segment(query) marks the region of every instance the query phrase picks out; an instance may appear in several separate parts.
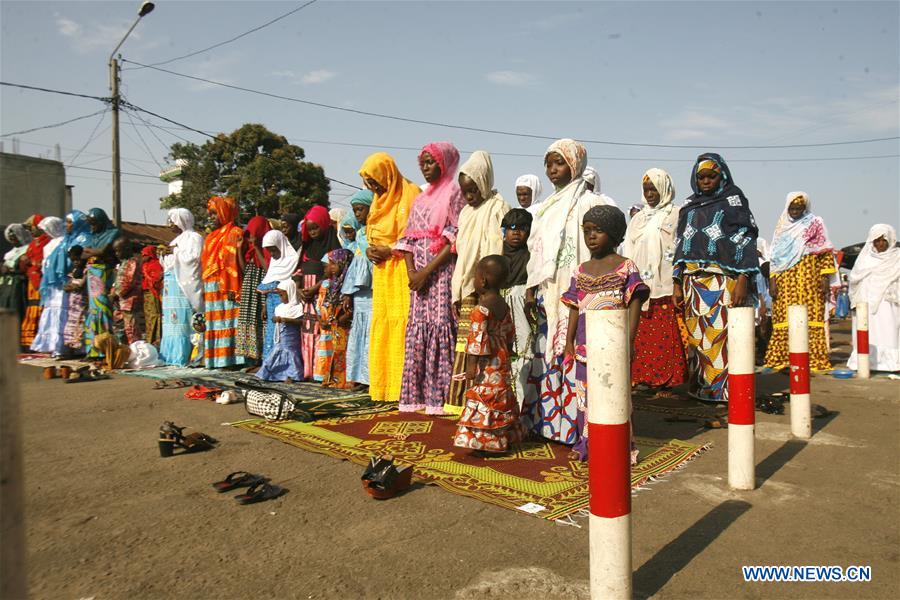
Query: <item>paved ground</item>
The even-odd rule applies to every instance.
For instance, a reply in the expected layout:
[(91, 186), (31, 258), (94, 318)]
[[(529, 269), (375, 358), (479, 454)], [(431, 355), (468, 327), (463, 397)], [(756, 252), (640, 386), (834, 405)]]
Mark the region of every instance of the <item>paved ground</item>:
[[(21, 366), (25, 454), (29, 585), (32, 599), (129, 598), (570, 598), (587, 597), (588, 530), (544, 521), (423, 486), (385, 503), (373, 501), (359, 489), (359, 467), (222, 425), (244, 417), (243, 407), (184, 400), (177, 390), (154, 391), (150, 380), (125, 377), (73, 386), (39, 379), (40, 369)], [(815, 435), (809, 443), (791, 442), (788, 417), (757, 414), (757, 491), (730, 493), (726, 480), (727, 439), (725, 430), (698, 431), (698, 423), (666, 423), (662, 414), (636, 412), (637, 434), (714, 443), (713, 449), (671, 477), (634, 496), (634, 588), (640, 598), (900, 598), (900, 461), (900, 383), (886, 380), (843, 381), (820, 375), (812, 380), (813, 401), (839, 412), (831, 419), (814, 421)], [(740, 565), (871, 565), (871, 583), (744, 583)], [(243, 507), (208, 484), (235, 469), (264, 473), (291, 490), (277, 501)], [(161, 460), (156, 447), (157, 428), (166, 419), (195, 427), (222, 440), (218, 450)], [(762, 392), (786, 388), (786, 376), (760, 377)]]

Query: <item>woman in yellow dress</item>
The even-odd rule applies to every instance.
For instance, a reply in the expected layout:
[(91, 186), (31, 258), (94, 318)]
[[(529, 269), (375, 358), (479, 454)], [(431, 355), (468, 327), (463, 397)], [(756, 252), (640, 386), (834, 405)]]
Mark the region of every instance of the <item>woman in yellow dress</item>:
[(404, 258), (394, 247), (405, 228), (413, 200), (421, 191), (419, 187), (402, 176), (393, 158), (386, 153), (380, 152), (367, 157), (359, 171), (365, 185), (374, 195), (366, 224), (366, 235), (369, 245), (366, 254), (373, 264), (372, 285), (372, 307), (369, 364), (369, 392), (372, 400), (399, 402), (404, 362), (406, 329), (410, 300), (409, 282)]
[(772, 334), (765, 357), (765, 367), (778, 370), (789, 366), (787, 309), (791, 305), (806, 305), (808, 310), (809, 352), (810, 368), (814, 371), (826, 371), (832, 369), (828, 354), (826, 300), (830, 289), (830, 280), (837, 272), (833, 247), (822, 219), (811, 212), (811, 201), (805, 192), (798, 191), (788, 194), (783, 212), (776, 226), (772, 244), (772, 255), (770, 265), (770, 294), (773, 299)]

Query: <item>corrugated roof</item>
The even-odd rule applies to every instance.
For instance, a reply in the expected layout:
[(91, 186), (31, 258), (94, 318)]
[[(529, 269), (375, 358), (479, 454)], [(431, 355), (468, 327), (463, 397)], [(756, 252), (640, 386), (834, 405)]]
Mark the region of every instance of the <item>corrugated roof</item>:
[(169, 244), (177, 235), (165, 225), (156, 225), (122, 221), (122, 227), (123, 233), (131, 240), (143, 245)]

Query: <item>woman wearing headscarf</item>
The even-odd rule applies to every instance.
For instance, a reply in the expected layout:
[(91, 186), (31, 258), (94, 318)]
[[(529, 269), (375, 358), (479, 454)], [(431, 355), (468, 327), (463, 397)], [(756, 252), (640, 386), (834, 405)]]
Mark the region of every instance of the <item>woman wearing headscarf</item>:
[(235, 341), (239, 312), (239, 301), (241, 290), (241, 278), (244, 271), (244, 257), (242, 252), (243, 230), (234, 223), (238, 217), (238, 208), (234, 198), (215, 196), (208, 201), (207, 208), (216, 228), (206, 237), (201, 255), (202, 275), (205, 307), (204, 364), (206, 368), (226, 368), (243, 364), (245, 359), (235, 354)]
[(266, 273), (256, 290), (265, 297), (263, 310), (265, 317), (265, 328), (263, 340), (263, 357), (267, 356), (274, 346), (274, 337), (276, 326), (274, 320), (276, 307), (281, 303), (280, 295), (277, 291), (280, 282), (291, 280), (299, 262), (299, 255), (283, 232), (279, 230), (271, 230), (264, 235), (262, 241), (263, 250), (269, 253), (271, 258)]
[(837, 272), (833, 245), (830, 240), (823, 220), (811, 212), (811, 202), (806, 192), (796, 191), (788, 194), (773, 237), (770, 270), (770, 294), (773, 299), (772, 332), (765, 358), (765, 366), (777, 370), (789, 366), (787, 308), (791, 305), (806, 305), (808, 310), (809, 350), (810, 368), (814, 371), (831, 370), (831, 365), (828, 354), (826, 305), (830, 290), (830, 280)]
[(63, 288), (66, 282), (67, 261), (64, 241), (65, 227), (64, 221), (57, 217), (46, 217), (40, 221), (39, 227), (51, 240), (43, 247), (42, 274), (40, 292), (42, 310), (36, 335), (31, 346), (31, 351), (47, 353), (57, 356), (63, 355), (65, 345), (64, 334), (67, 312), (67, 294)]
[(534, 432), (546, 438), (568, 444), (574, 444), (578, 437), (575, 367), (572, 361), (565, 361), (564, 352), (568, 325), (569, 309), (561, 300), (562, 294), (568, 289), (577, 266), (591, 257), (581, 231), (585, 213), (596, 205), (616, 205), (612, 199), (588, 190), (582, 176), (587, 165), (587, 152), (583, 145), (571, 139), (562, 139), (553, 143), (545, 154), (544, 162), (547, 176), (554, 185), (555, 191), (539, 207), (535, 214), (528, 243), (529, 253), (526, 309), (538, 315), (538, 331), (532, 375), (537, 379), (539, 388), (536, 394), (525, 394), (533, 401), (523, 407), (523, 414), (530, 419)]
[(318, 314), (316, 305), (322, 279), (324, 275), (324, 265), (323, 260), (327, 253), (341, 247), (336, 230), (327, 209), (319, 204), (309, 209), (301, 226), (302, 245), (299, 262), (299, 271), (301, 278), (299, 282), (301, 303), (304, 311), (303, 322), (301, 326), (301, 354), (303, 359), (306, 379), (312, 379), (315, 363), (315, 351), (319, 334)]
[(369, 347), (372, 307), (372, 262), (366, 255), (368, 244), (366, 233), (366, 223), (374, 195), (371, 191), (366, 189), (357, 192), (349, 199), (357, 225), (354, 256), (349, 267), (341, 290), (353, 315), (347, 347), (347, 381), (356, 383), (361, 389), (369, 386)]
[(270, 255), (263, 247), (262, 242), (265, 235), (271, 228), (266, 217), (256, 215), (249, 220), (244, 231), (243, 247), (244, 267), (239, 306), (238, 328), (236, 334), (236, 355), (243, 357), (246, 364), (255, 364), (259, 362), (263, 346), (263, 301), (257, 290), (269, 265)]
[[(66, 233), (63, 244), (65, 251), (64, 255), (54, 254), (54, 270), (65, 270), (66, 278), (63, 288), (67, 293), (67, 307), (66, 324), (64, 330), (64, 341), (67, 353), (79, 355), (84, 352), (85, 322), (85, 313), (87, 306), (85, 283), (86, 259), (83, 255), (83, 249), (91, 244), (92, 236), (86, 214), (78, 210), (73, 210), (66, 216), (65, 225)], [(63, 261), (64, 267), (58, 263)]]
[(591, 166), (586, 166), (581, 178), (585, 181), (585, 186), (588, 191), (599, 194), (601, 190), (601, 184), (598, 172)]
[(193, 314), (204, 313), (204, 300), (201, 261), (204, 245), (203, 236), (194, 230), (195, 219), (193, 214), (186, 208), (175, 208), (168, 211), (169, 229), (178, 234), (170, 243), (161, 260), (163, 267), (162, 328), (159, 357), (168, 365), (185, 366), (190, 363), (193, 346), (191, 339)]
[(451, 142), (438, 142), (424, 145), (418, 158), (421, 171), (429, 187), (414, 200), (403, 236), (396, 244), (395, 251), (403, 253), (409, 279), (410, 305), (405, 342), (405, 357), (399, 406), (401, 411), (411, 412), (425, 409), (428, 414), (442, 414), (451, 375), (456, 327), (451, 308), (451, 283), (455, 261), (452, 246), (456, 241), (459, 215), (464, 203), (457, 180), (459, 153)]
[(141, 284), (143, 295), (143, 309), (145, 321), (145, 341), (159, 348), (161, 339), (161, 300), (163, 288), (163, 267), (157, 256), (157, 248), (153, 246), (145, 246), (141, 252), (142, 259), (141, 268), (142, 275)]
[(294, 250), (299, 252), (302, 243), (302, 239), (300, 232), (301, 216), (297, 213), (284, 213), (281, 217), (281, 222), (280, 229), (283, 234), (289, 241)]
[(478, 262), (486, 256), (502, 254), (503, 246), (502, 220), (510, 208), (494, 187), (494, 172), (490, 155), (483, 151), (475, 151), (460, 168), (458, 180), (466, 205), (460, 213), (457, 237), (454, 247), (457, 258), (451, 282), (451, 298), (458, 323), (452, 377), (443, 412), (460, 415), (465, 405), (465, 397), (470, 381), (466, 377), (468, 339), (471, 327), (471, 313), (477, 303), (477, 295), (475, 291), (475, 273)]
[(25, 272), (27, 280), (26, 297), (26, 308), (21, 328), (21, 346), (26, 349), (30, 347), (37, 332), (42, 308), (40, 294), (40, 286), (42, 273), (43, 249), (51, 239), (39, 226), (44, 217), (39, 214), (33, 214), (25, 223), (33, 236), (25, 254)]
[(404, 365), (406, 329), (410, 302), (410, 283), (404, 257), (393, 249), (406, 227), (412, 203), (421, 191), (419, 187), (402, 176), (393, 158), (386, 153), (380, 152), (371, 155), (365, 160), (359, 171), (366, 187), (374, 193), (366, 224), (366, 235), (369, 246), (365, 253), (373, 263), (372, 289), (373, 293), (369, 359), (370, 397), (377, 401), (399, 401)]
[(13, 311), (21, 322), (25, 312), (25, 297), (26, 283), (24, 258), (32, 238), (31, 233), (21, 224), (12, 224), (7, 226), (4, 233), (6, 241), (13, 247), (4, 254), (3, 262), (0, 266), (0, 308)]
[(113, 242), (121, 236), (120, 230), (114, 226), (103, 209), (95, 207), (88, 211), (87, 218), (91, 233), (91, 238), (83, 253), (88, 259), (88, 267), (85, 275), (88, 294), (88, 302), (85, 321), (85, 344), (88, 358), (103, 357), (102, 351), (92, 343), (95, 336), (113, 330), (113, 307), (110, 295), (115, 280), (117, 260), (112, 248)]
[(347, 249), (354, 253), (357, 246), (356, 237), (356, 233), (360, 226), (353, 212), (351, 212), (344, 216), (338, 226), (338, 233), (342, 248)]
[(643, 207), (629, 222), (623, 246), (623, 254), (635, 263), (645, 284), (650, 288), (649, 298), (643, 303), (631, 366), (631, 384), (642, 384), (655, 388), (670, 388), (684, 383), (686, 372), (685, 353), (673, 300), (673, 265), (679, 210), (673, 203), (675, 190), (670, 174), (660, 169), (652, 168), (645, 172), (642, 179)]
[[(872, 371), (900, 372), (900, 248), (896, 247), (897, 237), (893, 227), (886, 224), (876, 224), (870, 228), (865, 245), (856, 260), (848, 279), (851, 306), (857, 307), (860, 302), (868, 303), (868, 317), (869, 363)], [(850, 369), (856, 370), (858, 366), (857, 338), (856, 333), (857, 319), (854, 311), (853, 320), (853, 350), (847, 364)]]
[(759, 268), (756, 246), (758, 230), (747, 199), (735, 184), (725, 160), (717, 154), (708, 153), (699, 156), (691, 173), (692, 194), (680, 211), (673, 274), (673, 297), (677, 308), (683, 311), (688, 334), (690, 375), (694, 378), (693, 387), (699, 399), (720, 402), (728, 402), (727, 322), (729, 308), (753, 304), (755, 278)]
[(521, 208), (525, 209), (534, 214), (538, 209), (541, 203), (540, 197), (542, 192), (542, 185), (538, 176), (531, 174), (518, 176), (515, 183), (516, 193), (516, 197)]

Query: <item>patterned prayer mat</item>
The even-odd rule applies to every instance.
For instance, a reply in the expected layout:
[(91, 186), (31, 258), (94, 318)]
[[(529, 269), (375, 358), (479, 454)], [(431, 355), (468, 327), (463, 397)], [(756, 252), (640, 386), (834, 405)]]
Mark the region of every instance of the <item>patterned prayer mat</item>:
[[(310, 424), (292, 421), (270, 423), (260, 420), (247, 420), (231, 424), (235, 427), (276, 439), (309, 451), (347, 460), (359, 465), (367, 465), (371, 456), (390, 454), (400, 463), (413, 465), (415, 480), (437, 485), (448, 491), (509, 509), (519, 510), (549, 520), (555, 520), (587, 508), (589, 503), (587, 463), (580, 462), (568, 446), (544, 441), (530, 441), (516, 446), (514, 452), (494, 457), (482, 458), (473, 456), (469, 451), (452, 446), (452, 437), (456, 429), (456, 417), (436, 418), (416, 413), (393, 413), (320, 420)], [(676, 440), (665, 441), (637, 438), (641, 460), (632, 470), (632, 490), (637, 488), (684, 465), (709, 447)]]

